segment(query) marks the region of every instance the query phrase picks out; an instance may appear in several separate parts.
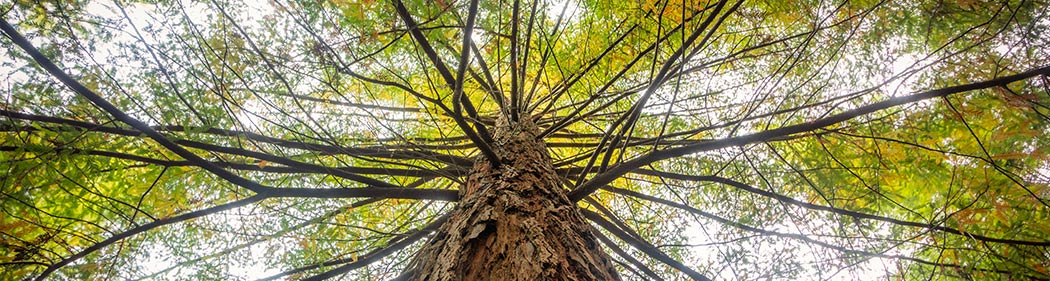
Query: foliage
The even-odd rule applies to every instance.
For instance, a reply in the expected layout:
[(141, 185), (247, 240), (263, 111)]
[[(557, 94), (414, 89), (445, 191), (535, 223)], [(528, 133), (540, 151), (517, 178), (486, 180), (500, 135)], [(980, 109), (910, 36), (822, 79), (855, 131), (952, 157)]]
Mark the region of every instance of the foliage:
[(226, 1), (18, 1), (0, 4), (4, 23), (0, 118), (0, 279), (57, 277), (64, 279), (231, 279), (271, 277), (304, 278), (339, 268), (353, 268), (345, 279), (387, 279), (396, 277), (440, 216), (450, 211), (474, 161), (486, 161), (489, 132), (498, 118), (532, 118), (539, 125), (569, 195), (588, 216), (626, 279), (685, 279), (689, 269), (714, 279), (1011, 279), (1050, 279), (1050, 69), (1048, 5), (1045, 1), (551, 1), (480, 1), (475, 11), (468, 1), (441, 0)]

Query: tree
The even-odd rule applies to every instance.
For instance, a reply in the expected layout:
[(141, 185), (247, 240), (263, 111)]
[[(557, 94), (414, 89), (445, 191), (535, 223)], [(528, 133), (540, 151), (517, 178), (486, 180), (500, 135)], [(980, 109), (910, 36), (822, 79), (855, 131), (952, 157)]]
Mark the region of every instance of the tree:
[(714, 1), (346, 1), (84, 1), (20, 1), (0, 5), (5, 50), (0, 154), (2, 198), (0, 263), (2, 279), (311, 278), (448, 280), (477, 279), (867, 279), (883, 276), (911, 279), (1050, 279), (1050, 95), (1049, 10), (1045, 1)]

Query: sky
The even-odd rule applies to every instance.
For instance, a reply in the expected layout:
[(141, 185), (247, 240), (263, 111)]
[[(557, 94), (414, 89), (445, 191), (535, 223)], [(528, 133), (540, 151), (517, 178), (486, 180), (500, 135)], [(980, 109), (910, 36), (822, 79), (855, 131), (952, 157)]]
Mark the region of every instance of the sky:
[[(230, 264), (230, 273), (245, 279), (255, 279), (268, 276), (281, 271), (281, 268), (268, 268), (262, 261), (274, 254), (267, 251), (264, 243), (247, 249), (245, 253), (260, 262), (247, 264)], [(831, 276), (821, 276), (831, 280), (876, 279), (897, 270), (896, 261), (879, 258), (874, 258), (855, 266), (860, 269), (856, 276), (843, 273)], [(134, 30), (125, 30), (117, 35), (113, 41), (100, 44), (94, 55), (101, 61), (111, 61), (119, 51), (119, 43), (135, 43)], [(136, 27), (142, 28), (152, 24), (150, 14), (157, 12), (149, 4), (134, 4), (126, 10)], [(162, 247), (157, 246), (150, 251), (155, 253), (143, 261), (147, 271), (159, 271), (176, 262), (168, 259), (170, 254)], [(907, 73), (914, 67), (923, 63), (916, 56), (905, 54), (896, 57), (890, 65), (890, 72), (897, 74)], [(709, 237), (701, 225), (693, 223), (689, 226), (686, 234), (690, 244), (705, 244), (717, 242)], [(120, 18), (119, 10), (114, 9), (112, 2), (94, 1), (88, 7), (88, 12), (111, 18)], [(250, 10), (242, 14), (251, 19), (258, 19), (275, 11), (268, 1), (258, 1), (247, 5)], [(820, 262), (819, 248), (799, 247), (795, 255), (802, 264)], [(893, 95), (901, 93), (911, 93), (917, 91), (907, 79), (900, 79), (886, 86)], [(579, 7), (567, 0), (561, 0), (548, 7), (548, 14), (556, 16), (563, 7), (568, 9), (568, 14), (578, 14)], [(201, 5), (187, 7), (187, 15), (195, 22), (207, 22), (207, 8)], [(711, 251), (711, 247), (694, 247), (691, 252), (701, 260), (717, 258), (717, 251)], [(221, 215), (231, 227), (236, 228), (242, 223), (237, 215)], [(784, 224), (769, 227), (776, 230), (790, 233), (797, 229), (792, 225)], [(243, 21), (247, 29), (261, 28), (255, 20)], [(733, 279), (732, 272), (726, 271), (717, 279)], [(771, 255), (779, 245), (764, 245)], [(10, 87), (12, 81), (0, 81), (0, 88)], [(819, 277), (822, 273), (810, 268), (811, 277)], [(15, 72), (8, 67), (0, 65), (0, 72)], [(894, 254), (909, 255), (909, 249), (901, 249)], [(16, 74), (8, 79), (29, 79), (23, 75)], [(744, 101), (751, 97), (740, 95), (738, 101)], [(156, 42), (147, 33), (146, 42)], [(834, 225), (832, 222), (815, 222), (819, 224)], [(39, 43), (44, 38), (37, 38), (34, 43)], [(256, 122), (245, 117), (244, 122)], [(718, 231), (710, 228), (706, 231)]]

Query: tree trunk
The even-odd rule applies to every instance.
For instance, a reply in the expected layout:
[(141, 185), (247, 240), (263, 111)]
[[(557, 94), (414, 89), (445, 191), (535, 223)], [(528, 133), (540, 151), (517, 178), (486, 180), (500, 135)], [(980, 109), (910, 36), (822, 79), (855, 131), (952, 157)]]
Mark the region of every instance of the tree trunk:
[(608, 256), (601, 249), (589, 225), (566, 195), (553, 168), (552, 161), (543, 142), (536, 139), (537, 127), (528, 119), (511, 125), (504, 118), (500, 118), (494, 132), (492, 148), (502, 162), (496, 170), (483, 158), (478, 160), (461, 193), (461, 199), (450, 218), (416, 256), (408, 267), (406, 274), (411, 280), (620, 280)]

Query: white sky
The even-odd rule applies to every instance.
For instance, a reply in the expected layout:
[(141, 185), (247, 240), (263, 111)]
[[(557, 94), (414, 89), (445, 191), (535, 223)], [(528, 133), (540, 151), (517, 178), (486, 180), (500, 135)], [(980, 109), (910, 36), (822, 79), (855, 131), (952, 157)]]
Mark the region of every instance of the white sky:
[[(853, 280), (858, 278), (866, 280), (881, 279), (885, 274), (896, 272), (896, 261), (874, 258), (855, 267), (860, 272), (858, 276), (843, 274), (832, 276), (829, 280)], [(282, 269), (268, 268), (262, 262), (251, 264), (232, 264), (230, 273), (245, 279), (256, 279), (278, 273)], [(131, 31), (117, 34), (113, 41), (98, 45), (98, 49), (94, 55), (102, 61), (112, 59), (118, 51), (117, 43), (132, 43), (137, 41)], [(170, 255), (161, 247), (152, 247), (154, 254), (143, 262), (147, 271), (159, 271), (179, 261), (167, 259)], [(253, 20), (241, 22), (249, 29), (258, 28), (257, 20), (263, 16), (275, 12), (267, 1), (257, 1), (249, 5), (251, 11), (241, 14)], [(150, 5), (136, 3), (126, 9), (139, 29), (151, 24), (149, 15), (156, 12)], [(93, 1), (88, 6), (87, 12), (109, 18), (121, 18), (119, 12), (112, 7), (112, 3), (101, 3), (102, 1)], [(547, 13), (552, 20), (556, 18), (562, 8), (568, 6), (567, 15), (579, 14), (579, 7), (570, 0), (559, 0), (547, 7)], [(905, 73), (919, 59), (912, 55), (901, 55), (894, 60), (890, 68), (893, 73)], [(690, 244), (701, 244), (715, 242), (704, 234), (698, 225), (693, 224), (688, 227), (687, 236)], [(795, 254), (798, 258), (815, 260), (798, 260), (802, 263), (819, 262), (818, 251), (825, 251), (821, 248), (809, 249), (804, 247)], [(906, 80), (899, 80), (886, 87), (892, 94), (909, 93), (916, 91)], [(718, 260), (717, 252), (708, 247), (693, 247), (692, 254), (702, 260)], [(192, 20), (199, 23), (207, 22), (206, 9), (203, 5), (190, 6), (188, 13)], [(247, 249), (253, 260), (262, 261), (272, 255), (264, 249), (265, 242)], [(784, 224), (772, 228), (784, 232), (792, 232), (796, 227)], [(15, 71), (13, 75), (8, 75), (10, 80), (29, 79), (23, 74)], [(728, 270), (716, 279), (735, 279)], [(7, 73), (14, 70), (0, 64), (0, 72)], [(227, 221), (230, 226), (236, 226), (241, 223), (235, 219), (231, 219)], [(0, 81), (0, 88), (10, 87), (10, 81)], [(816, 279), (818, 273), (809, 268), (812, 275), (805, 279)], [(772, 253), (775, 248), (766, 247), (767, 252), (758, 252), (759, 255)], [(739, 102), (746, 101), (749, 97), (741, 95), (736, 97)], [(907, 249), (895, 254), (908, 255)], [(147, 34), (146, 41), (155, 42)], [(829, 226), (835, 222), (820, 222)], [(10, 95), (9, 91), (4, 91), (5, 98)], [(235, 218), (240, 216), (223, 216), (229, 218)], [(249, 123), (255, 120), (241, 120)], [(33, 43), (41, 43), (39, 38)]]

